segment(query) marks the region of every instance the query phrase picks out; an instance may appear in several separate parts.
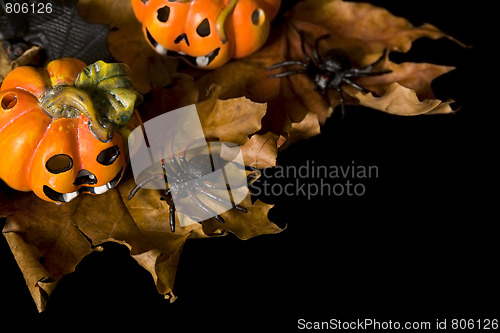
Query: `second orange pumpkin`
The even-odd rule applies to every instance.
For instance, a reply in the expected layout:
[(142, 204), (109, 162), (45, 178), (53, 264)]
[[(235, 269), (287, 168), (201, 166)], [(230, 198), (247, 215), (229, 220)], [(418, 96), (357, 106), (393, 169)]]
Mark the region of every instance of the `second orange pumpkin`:
[(259, 49), (268, 38), (271, 20), (276, 16), (280, 6), (281, 0), (180, 0), (176, 1), (168, 0), (131, 0), (135, 15), (142, 24), (144, 34), (150, 45), (159, 53), (165, 55), (180, 55), (191, 64), (200, 68), (211, 69), (221, 66), (232, 58), (239, 58), (247, 56)]

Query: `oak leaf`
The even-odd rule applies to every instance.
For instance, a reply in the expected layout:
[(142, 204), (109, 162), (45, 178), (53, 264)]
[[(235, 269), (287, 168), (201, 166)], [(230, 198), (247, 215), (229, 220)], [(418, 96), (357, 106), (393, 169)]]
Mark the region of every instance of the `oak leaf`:
[[(329, 34), (320, 44), (321, 55), (331, 48), (341, 48), (347, 52), (353, 65), (359, 68), (371, 64), (387, 52), (407, 52), (417, 38), (451, 38), (432, 25), (413, 26), (403, 18), (396, 17), (384, 9), (365, 3), (353, 3), (340, 0), (304, 0), (286, 14), (282, 22), (277, 21), (264, 48), (247, 58), (233, 61), (211, 72), (182, 68), (178, 60), (157, 55), (145, 41), (139, 24), (133, 15), (129, 1), (113, 0), (80, 0), (78, 5), (81, 16), (92, 23), (107, 24), (111, 30), (108, 37), (110, 51), (117, 61), (128, 63), (140, 91), (148, 94), (141, 110), (143, 119), (147, 120), (174, 109), (196, 103), (207, 138), (240, 144), (245, 163), (259, 169), (275, 166), (278, 151), (293, 142), (319, 134), (320, 129), (339, 103), (337, 93), (329, 91), (328, 96), (321, 95), (310, 78), (304, 75), (291, 76), (283, 79), (268, 79), (267, 66), (289, 59), (304, 60), (299, 32), (303, 32), (309, 53), (317, 37)], [(268, 214), (272, 206), (258, 200), (253, 203), (249, 194), (241, 204), (249, 212), (245, 213), (233, 209), (222, 214), (227, 223), (221, 224), (213, 219), (176, 228), (175, 234), (170, 231), (168, 205), (159, 199), (159, 190), (140, 190), (130, 202), (127, 195), (136, 184), (128, 172), (118, 187), (98, 196), (79, 196), (69, 203), (56, 205), (42, 201), (33, 195), (0, 188), (0, 217), (7, 217), (3, 232), (24, 276), (37, 307), (41, 312), (46, 306), (48, 296), (63, 276), (74, 271), (81, 259), (93, 251), (100, 250), (103, 243), (112, 241), (127, 246), (132, 257), (152, 275), (160, 293), (174, 301), (173, 288), (177, 266), (184, 244), (188, 239), (212, 237), (232, 233), (242, 240), (283, 230), (269, 220)], [(390, 69), (393, 73), (357, 80), (373, 93), (365, 94), (349, 87), (345, 88), (348, 103), (356, 103), (396, 115), (409, 115), (451, 113), (450, 101), (436, 100), (430, 86), (433, 79), (450, 71), (452, 67), (429, 64), (393, 63), (387, 54), (377, 69)], [(8, 72), (4, 58), (0, 58), (0, 77)]]
[(229, 100), (219, 100), (220, 88), (215, 88), (210, 98), (197, 104), (198, 113), (206, 138), (235, 143), (241, 145), (248, 141), (248, 137), (261, 129), (261, 120), (266, 112), (266, 105), (261, 103), (255, 103), (243, 97)]
[(234, 234), (240, 239), (245, 240), (264, 234), (276, 234), (283, 230), (270, 221), (268, 217), (268, 212), (274, 206), (258, 200), (252, 204), (250, 195), (248, 195), (244, 201), (239, 204), (248, 209), (248, 213), (244, 213), (234, 209), (223, 213), (222, 216), (226, 221), (223, 225), (212, 219), (203, 223), (203, 230), (206, 235), (217, 235), (223, 232), (228, 231)]
[[(246, 214), (233, 209), (222, 214), (226, 221), (224, 225), (208, 220), (200, 224), (193, 221), (183, 227), (178, 225), (174, 233), (170, 230), (168, 205), (160, 199), (158, 190), (140, 190), (131, 201), (128, 196), (135, 183), (129, 171), (117, 187), (97, 196), (88, 195), (79, 196), (68, 203), (58, 205), (41, 200), (31, 193), (20, 193), (4, 187), (0, 188), (0, 218), (5, 216), (6, 222), (3, 232), (20, 268), (39, 311), (45, 310), (48, 297), (62, 277), (74, 271), (79, 262), (92, 251), (100, 250), (103, 243), (113, 242), (125, 245), (130, 251), (130, 255), (152, 275), (159, 293), (172, 301), (176, 299), (173, 289), (178, 264), (184, 244), (189, 238), (202, 238), (225, 235), (228, 231), (243, 240), (263, 234), (276, 233), (283, 230), (269, 220), (268, 213), (272, 206), (259, 201), (252, 202), (247, 188), (243, 187), (237, 191), (245, 191), (246, 199), (240, 204), (248, 210)], [(243, 156), (251, 156), (262, 168), (276, 164), (278, 142), (275, 135), (267, 134), (268, 140), (262, 140), (256, 132), (260, 129), (260, 122), (266, 111), (265, 105), (254, 103), (244, 98), (222, 101), (217, 99), (217, 90), (206, 100), (198, 105), (201, 121), (210, 137), (241, 144)], [(152, 114), (144, 112), (146, 117)], [(238, 117), (231, 117), (233, 113)]]
[(7, 55), (4, 51), (3, 48), (2, 43), (0, 43), (0, 82), (2, 82), (6, 75), (11, 71), (10, 64), (11, 62)]
[[(199, 79), (200, 91), (213, 84), (221, 86), (220, 99), (244, 96), (254, 101), (268, 104), (268, 111), (263, 121), (263, 129), (287, 136), (288, 143), (293, 143), (296, 139), (306, 138), (319, 133), (319, 128), (331, 114), (334, 108), (339, 105), (339, 95), (334, 91), (328, 91), (327, 96), (323, 96), (316, 90), (313, 81), (305, 75), (295, 75), (280, 79), (267, 79), (268, 75), (278, 71), (267, 72), (266, 68), (274, 64), (287, 60), (295, 60), (306, 61), (301, 48), (301, 32), (305, 39), (306, 49), (309, 55), (313, 54), (313, 45), (318, 38), (327, 35), (331, 36), (319, 43), (320, 56), (330, 49), (338, 48), (346, 51), (353, 66), (360, 68), (372, 64), (386, 52), (407, 52), (415, 40), (424, 37), (433, 39), (446, 38), (458, 42), (432, 25), (426, 24), (416, 27), (404, 18), (394, 16), (388, 10), (365, 3), (356, 3), (339, 0), (307, 0), (300, 2), (285, 15), (284, 23), (276, 25), (265, 47), (256, 53), (246, 58), (232, 62)], [(350, 87), (343, 87), (348, 103), (358, 103), (368, 107), (397, 115), (411, 115), (445, 113), (451, 113), (450, 101), (436, 101), (432, 92), (431, 83), (436, 77), (451, 71), (453, 67), (428, 64), (404, 63), (398, 64), (390, 61), (387, 54), (375, 70), (392, 70), (390, 74), (359, 79), (357, 82), (375, 94), (363, 94)], [(387, 108), (388, 100), (393, 100), (392, 107)], [(394, 83), (401, 87), (396, 90)], [(415, 105), (415, 95), (419, 101)]]
[(113, 57), (119, 62), (126, 63), (130, 68), (131, 72), (131, 76), (138, 90), (142, 93), (146, 93), (155, 87), (162, 87), (166, 85), (171, 84), (176, 73), (179, 60), (174, 58), (161, 56), (154, 51), (148, 44), (143, 35), (140, 23), (136, 19), (132, 10), (131, 1), (113, 0), (79, 0), (77, 7), (79, 12), (83, 19), (91, 23), (108, 25), (110, 29), (108, 36), (108, 44), (109, 50)]
[(276, 166), (276, 158), (279, 149), (286, 140), (282, 137), (270, 132), (268, 132), (262, 135), (258, 134), (253, 135), (241, 148), (242, 153), (245, 165), (260, 169)]
[[(268, 133), (263, 135), (257, 134), (261, 129), (261, 121), (266, 113), (266, 104), (256, 103), (244, 98), (239, 98), (224, 100), (219, 99), (221, 87), (213, 86), (206, 93), (203, 100), (197, 103), (196, 106), (205, 137), (209, 140), (228, 142), (240, 145), (245, 165), (261, 169), (275, 165), (279, 146), (285, 141), (276, 134)], [(240, 189), (247, 192), (242, 194), (247, 197), (240, 205), (248, 209), (248, 214), (232, 210), (221, 215), (227, 221), (221, 228), (209, 227), (213, 223), (209, 220), (203, 222), (203, 231), (208, 235), (219, 235), (228, 231), (243, 239), (247, 239), (263, 233), (275, 233), (282, 230), (267, 218), (267, 212), (273, 207), (259, 201), (251, 202), (248, 189)], [(188, 101), (181, 98), (176, 98), (168, 103), (163, 103), (163, 97), (176, 88), (163, 88), (143, 107), (143, 120), (147, 121), (162, 113), (168, 112), (174, 108), (182, 107)], [(141, 207), (149, 207), (148, 214), (152, 214), (152, 220), (168, 221), (169, 215), (167, 204), (159, 201), (160, 193), (155, 190), (140, 190), (131, 201), (142, 202)], [(119, 187), (124, 199), (133, 187), (133, 183), (124, 183)], [(191, 81), (187, 80), (183, 83), (186, 87), (193, 88)], [(187, 100), (192, 101), (196, 94)], [(164, 227), (168, 229), (168, 223), (166, 223)]]

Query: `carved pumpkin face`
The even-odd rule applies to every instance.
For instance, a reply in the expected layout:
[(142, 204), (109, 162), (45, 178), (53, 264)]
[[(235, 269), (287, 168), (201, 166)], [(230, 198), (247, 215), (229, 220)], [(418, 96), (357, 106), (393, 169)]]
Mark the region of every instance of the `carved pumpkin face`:
[[(81, 193), (100, 194), (115, 186), (123, 175), (126, 164), (123, 137), (115, 130), (118, 125), (128, 120), (135, 107), (135, 99), (138, 95), (127, 87), (131, 84), (123, 74), (122, 64), (107, 64), (100, 62), (87, 66), (79, 60), (70, 58), (52, 61), (45, 70), (32, 67), (19, 67), (8, 74), (4, 81), (0, 90), (0, 176), (10, 187), (22, 191), (32, 191), (39, 197), (47, 201), (60, 202), (68, 202)], [(111, 99), (127, 106), (125, 110), (115, 110), (110, 105)]]
[(279, 10), (280, 0), (149, 0), (131, 0), (135, 15), (142, 24), (144, 34), (150, 45), (160, 54), (180, 55), (190, 64), (201, 68), (212, 69), (221, 66), (232, 58), (239, 58), (247, 56), (259, 49), (266, 42), (270, 28), (270, 23)]

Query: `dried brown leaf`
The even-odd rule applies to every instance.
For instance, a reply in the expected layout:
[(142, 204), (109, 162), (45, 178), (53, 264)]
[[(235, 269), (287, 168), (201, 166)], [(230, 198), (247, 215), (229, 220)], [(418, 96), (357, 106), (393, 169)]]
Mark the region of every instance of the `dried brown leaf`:
[(41, 64), (42, 54), (42, 48), (38, 46), (32, 46), (32, 47), (24, 52), (20, 57), (15, 60), (10, 64), (11, 70), (16, 68), (20, 66), (38, 66)]
[(288, 146), (300, 140), (304, 140), (320, 134), (321, 130), (320, 125), (317, 114), (311, 112), (306, 115), (302, 121), (294, 123), (292, 123), (290, 127), (289, 134), (290, 139), (286, 141), (285, 145)]
[[(173, 289), (179, 259), (185, 242), (190, 238), (205, 238), (209, 236), (219, 236), (228, 230), (244, 240), (262, 234), (278, 232), (282, 230), (268, 219), (267, 214), (271, 206), (258, 201), (252, 205), (247, 187), (241, 187), (242, 197), (247, 196), (242, 204), (248, 209), (248, 213), (240, 213), (233, 209), (223, 214), (226, 223), (221, 230), (212, 229), (212, 220), (203, 221), (203, 226), (193, 221), (182, 227), (178, 224), (174, 234), (170, 230), (168, 205), (161, 200), (157, 190), (141, 190), (129, 202), (128, 195), (136, 184), (131, 175), (127, 175), (118, 187), (98, 196), (87, 195), (78, 197), (67, 203), (59, 205), (43, 201), (34, 195), (7, 190), (0, 190), (0, 217), (7, 217), (7, 223), (3, 231), (25, 278), (39, 310), (43, 312), (49, 294), (63, 276), (74, 271), (81, 259), (105, 242), (114, 242), (128, 246), (131, 255), (137, 262), (151, 273), (159, 292), (171, 301), (175, 300)], [(271, 133), (249, 137), (260, 129), (260, 122), (266, 111), (266, 105), (252, 102), (244, 98), (222, 101), (217, 99), (216, 88), (208, 100), (198, 104), (199, 114), (206, 133), (210, 137), (243, 145), (250, 142), (247, 146), (241, 147), (246, 157), (251, 156), (259, 166), (275, 165), (279, 138)], [(198, 94), (192, 94), (187, 100), (180, 98), (177, 103), (190, 102)], [(184, 82), (185, 87), (193, 87), (189, 80)]]
[(132, 16), (130, 1), (112, 0), (79, 0), (77, 4), (77, 9), (81, 17), (90, 23), (99, 24), (108, 24), (113, 27), (126, 25), (132, 21)]
[(4, 51), (3, 48), (2, 43), (0, 43), (0, 82), (2, 82), (5, 77), (10, 71), (11, 70), (10, 65), (11, 62), (7, 55)]
[(264, 234), (275, 234), (280, 232), (283, 230), (269, 220), (268, 214), (273, 205), (266, 204), (258, 200), (253, 205), (249, 194), (244, 201), (239, 204), (248, 209), (248, 213), (244, 213), (234, 209), (224, 213), (222, 215), (226, 222), (223, 225), (212, 219), (208, 220), (203, 223), (203, 231), (208, 235), (216, 235), (227, 231), (232, 233), (242, 240), (246, 240)]
[[(198, 82), (202, 91), (214, 83), (221, 87), (220, 98), (225, 99), (245, 96), (254, 101), (268, 104), (268, 111), (263, 121), (263, 130), (286, 135), (288, 144), (319, 133), (319, 129), (339, 103), (339, 97), (335, 91), (329, 91), (327, 96), (323, 96), (317, 91), (311, 79), (305, 75), (296, 75), (281, 79), (267, 79), (267, 75), (275, 72), (267, 72), (266, 67), (285, 60), (305, 60), (301, 47), (300, 31), (304, 33), (308, 51), (312, 55), (311, 46), (319, 36), (331, 35), (320, 43), (320, 54), (334, 48), (341, 48), (348, 54), (353, 66), (362, 67), (374, 63), (386, 51), (408, 52), (415, 40), (424, 37), (433, 39), (446, 38), (458, 42), (432, 25), (426, 24), (416, 27), (404, 18), (394, 16), (388, 10), (365, 3), (357, 3), (338, 0), (306, 0), (299, 3), (285, 15), (285, 24), (274, 29), (266, 46), (256, 53), (244, 59), (232, 62), (201, 78)], [(376, 70), (388, 69), (393, 70), (391, 74), (360, 79), (359, 83), (381, 96), (396, 82), (400, 85), (415, 91), (422, 103), (427, 104), (427, 99), (434, 100), (430, 83), (438, 76), (451, 71), (451, 67), (428, 64), (405, 63), (397, 64), (389, 61), (387, 57)], [(401, 89), (391, 89), (390, 94), (404, 93), (396, 99), (411, 98), (404, 103), (397, 103), (401, 109), (385, 108), (382, 104), (366, 98), (362, 99), (362, 105), (399, 115), (420, 115), (424, 109), (419, 105), (412, 104), (413, 99)], [(344, 89), (355, 98), (347, 98), (346, 103), (357, 103), (360, 94), (352, 89)], [(439, 112), (451, 112), (446, 107)], [(425, 114), (434, 114), (431, 109)]]
[(402, 116), (406, 115), (433, 114), (445, 114), (453, 112), (453, 110), (450, 105), (451, 102), (445, 102), (435, 99), (428, 99), (421, 101), (418, 98), (414, 90), (409, 89), (397, 83), (393, 83), (387, 90), (385, 94), (380, 97), (374, 97), (372, 93), (366, 94), (353, 90), (352, 95), (358, 99), (360, 104), (389, 113)]
[(453, 39), (431, 24), (424, 24), (418, 27), (413, 26), (408, 20), (395, 16), (385, 9), (366, 3), (358, 3), (339, 0), (306, 0), (301, 2), (289, 13), (290, 23), (297, 30), (306, 32), (316, 38), (325, 34), (331, 34), (330, 38), (324, 42), (325, 49), (340, 48), (346, 50), (355, 64), (365, 66), (377, 60), (384, 50), (406, 52), (411, 48), (413, 41), (422, 37), (426, 37), (434, 39), (443, 38)]
[(205, 136), (210, 139), (218, 139), (221, 141), (232, 142), (241, 145), (248, 141), (249, 135), (260, 130), (261, 126), (261, 120), (266, 112), (266, 105), (261, 103), (255, 103), (246, 98), (238, 98), (227, 100), (222, 100), (218, 99), (219, 93), (219, 88), (216, 88), (212, 94), (211, 98), (197, 104), (198, 113)]
[(146, 93), (155, 87), (162, 87), (173, 83), (173, 78), (176, 73), (179, 60), (174, 58), (166, 57), (158, 55), (154, 50), (150, 48), (143, 36), (140, 25), (134, 21), (111, 30), (108, 36), (109, 49), (115, 60), (128, 64), (131, 70), (131, 76), (138, 90), (142, 93)]
[(16, 261), (24, 277), (29, 290), (37, 308), (40, 312), (44, 310), (47, 304), (47, 299), (57, 283), (53, 279), (49, 273), (40, 262), (42, 257), (39, 250), (34, 246), (27, 244), (19, 234), (12, 232), (5, 232), (4, 235)]
[(358, 82), (373, 92), (379, 95), (383, 95), (388, 88), (394, 83), (396, 82), (405, 87), (414, 91), (420, 99), (434, 99), (435, 96), (431, 88), (431, 82), (436, 78), (453, 70), (454, 70), (454, 67), (448, 66), (443, 66), (426, 63), (414, 63), (406, 62), (399, 64), (391, 62), (386, 62), (385, 68), (392, 70), (393, 72), (382, 76), (365, 78), (360, 78)]
[(282, 27), (274, 31), (265, 47), (253, 55), (242, 60), (231, 62), (207, 75), (203, 76), (198, 82), (201, 91), (208, 90), (214, 84), (220, 87), (219, 99), (229, 99), (244, 96), (255, 102), (267, 103), (267, 113), (263, 120), (263, 130), (285, 135), (289, 133), (291, 123), (302, 122), (309, 112), (316, 113), (319, 120), (323, 122), (330, 116), (331, 110), (322, 96), (314, 92), (314, 86), (308, 78), (298, 76), (290, 79), (295, 80), (293, 85), (289, 80), (272, 80), (268, 79), (267, 67), (287, 57), (288, 47), (286, 28)]
[(251, 166), (255, 168), (262, 169), (268, 167), (276, 166), (276, 160), (279, 148), (284, 142), (284, 138), (273, 133), (269, 132), (263, 135), (255, 134), (241, 148), (242, 153), (245, 165)]
[(170, 229), (169, 218), (169, 210), (168, 206), (165, 202), (160, 200), (160, 196), (157, 190), (140, 190), (132, 200), (128, 201), (128, 196), (133, 187), (136, 185), (132, 178), (120, 184), (119, 189), (120, 194), (127, 209), (139, 229), (147, 238), (152, 250), (148, 252), (144, 252), (133, 256), (139, 263), (151, 273), (156, 283), (158, 291), (162, 294), (175, 300), (175, 296), (173, 296), (173, 287), (178, 263), (182, 249), (186, 240), (191, 237), (200, 238), (206, 237), (201, 231), (201, 225), (193, 221), (189, 226), (182, 227), (177, 223), (176, 231), (173, 234)]
[[(73, 271), (82, 258), (92, 251), (92, 246), (84, 236), (74, 225), (71, 216), (77, 207), (77, 200), (67, 205), (57, 205), (43, 201), (32, 194), (19, 194), (9, 191), (9, 199), (6, 194), (0, 204), (0, 216), (7, 217), (7, 222), (3, 231), (16, 260), (25, 278), (26, 282), (39, 311), (44, 311), (47, 299), (54, 286), (62, 276)], [(46, 285), (41, 285), (42, 281)]]
[(112, 0), (83, 0), (78, 2), (78, 9), (81, 17), (91, 23), (106, 24), (110, 26), (110, 32), (108, 36), (108, 48), (112, 55), (117, 61), (125, 63), (131, 68), (131, 76), (138, 90), (142, 93), (146, 93), (155, 87), (162, 87), (173, 83), (173, 78), (180, 60), (159, 55), (148, 45), (143, 35), (140, 24), (136, 19), (133, 12), (130, 1)]
[(27, 65), (34, 65), (36, 66), (40, 64), (41, 56), (41, 48), (37, 46), (33, 46), (29, 49), (24, 52), (20, 57), (13, 61), (10, 60), (4, 50), (3, 51), (2, 43), (0, 43), (0, 84), (7, 74), (12, 70), (17, 67)]
[[(202, 125), (208, 138), (240, 144), (246, 164), (261, 168), (276, 165), (277, 150), (298, 140), (316, 135), (332, 111), (324, 96), (314, 90), (314, 84), (308, 77), (299, 75), (281, 79), (267, 79), (266, 67), (281, 61), (291, 59), (303, 60), (298, 31), (304, 31), (309, 45), (318, 37), (327, 33), (332, 36), (321, 43), (321, 53), (335, 47), (347, 50), (353, 64), (360, 67), (373, 63), (385, 50), (407, 52), (415, 39), (423, 37), (453, 39), (432, 25), (412, 26), (406, 19), (395, 17), (384, 9), (364, 3), (354, 3), (337, 0), (304, 0), (288, 13), (284, 24), (274, 29), (266, 46), (253, 55), (241, 60), (233, 61), (214, 71), (203, 74), (196, 83), (187, 76), (176, 73), (179, 61), (157, 55), (148, 45), (132, 12), (129, 1), (113, 0), (79, 0), (79, 11), (89, 22), (110, 25), (109, 48), (114, 57), (130, 66), (133, 78), (142, 92), (152, 92), (143, 107), (144, 119), (196, 102)], [(217, 236), (231, 232), (241, 239), (280, 232), (280, 228), (269, 220), (268, 214), (272, 206), (258, 200), (253, 203), (246, 188), (246, 199), (240, 204), (248, 209), (247, 214), (234, 209), (221, 214), (227, 223), (222, 224), (212, 219), (182, 227), (178, 225), (174, 234), (169, 230), (169, 206), (159, 199), (158, 190), (140, 190), (131, 201), (126, 198), (135, 184), (129, 174), (117, 188), (99, 196), (80, 196), (69, 203), (60, 205), (44, 202), (33, 195), (0, 189), (0, 216), (8, 219), (3, 231), (40, 312), (45, 308), (47, 297), (63, 276), (73, 271), (82, 258), (108, 241), (117, 242), (128, 247), (133, 258), (152, 274), (159, 292), (174, 301), (173, 284), (182, 249), (187, 239)], [(429, 64), (393, 63), (386, 58), (379, 69), (392, 69), (392, 74), (364, 79), (359, 82), (381, 97), (365, 94), (349, 88), (345, 90), (359, 104), (398, 115), (451, 113), (449, 103), (434, 99), (430, 85), (433, 79), (453, 68)], [(10, 71), (11, 63), (0, 53), (0, 79)], [(334, 108), (339, 102), (334, 92), (330, 95)]]
[[(136, 208), (140, 201), (128, 202), (124, 203), (120, 194), (129, 189), (130, 181), (123, 184), (124, 190), (111, 190), (99, 196), (80, 196), (69, 203), (58, 205), (44, 201), (31, 194), (23, 194), (15, 193), (13, 198), (3, 198), (0, 207), (0, 215), (8, 219), (3, 231), (7, 239), (39, 310), (44, 311), (49, 294), (64, 275), (73, 272), (80, 260), (94, 250), (101, 249), (99, 245), (110, 241), (125, 245), (129, 248), (131, 255), (142, 266), (150, 272), (154, 278), (159, 292), (174, 301), (172, 290), (177, 266), (183, 244), (194, 229), (202, 229), (198, 224), (184, 228), (172, 234), (163, 216), (165, 209), (156, 209), (149, 207)], [(156, 195), (154, 202), (157, 206), (160, 202)], [(201, 231), (194, 236), (201, 237)], [(148, 192), (142, 198), (148, 198)]]

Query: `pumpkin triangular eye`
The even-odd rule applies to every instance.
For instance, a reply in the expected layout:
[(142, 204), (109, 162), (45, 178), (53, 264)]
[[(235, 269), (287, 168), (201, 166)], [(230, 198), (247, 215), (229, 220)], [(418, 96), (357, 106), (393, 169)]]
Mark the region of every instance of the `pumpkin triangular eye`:
[(199, 25), (196, 30), (196, 31), (200, 37), (205, 37), (209, 36), (211, 32), (209, 20), (206, 17)]
[(97, 162), (103, 165), (108, 166), (114, 163), (120, 154), (120, 150), (119, 150), (118, 146), (115, 145), (100, 152), (98, 156), (97, 157)]
[(170, 13), (170, 7), (166, 6), (165, 6), (157, 10), (157, 18), (159, 21), (164, 23), (168, 21)]

